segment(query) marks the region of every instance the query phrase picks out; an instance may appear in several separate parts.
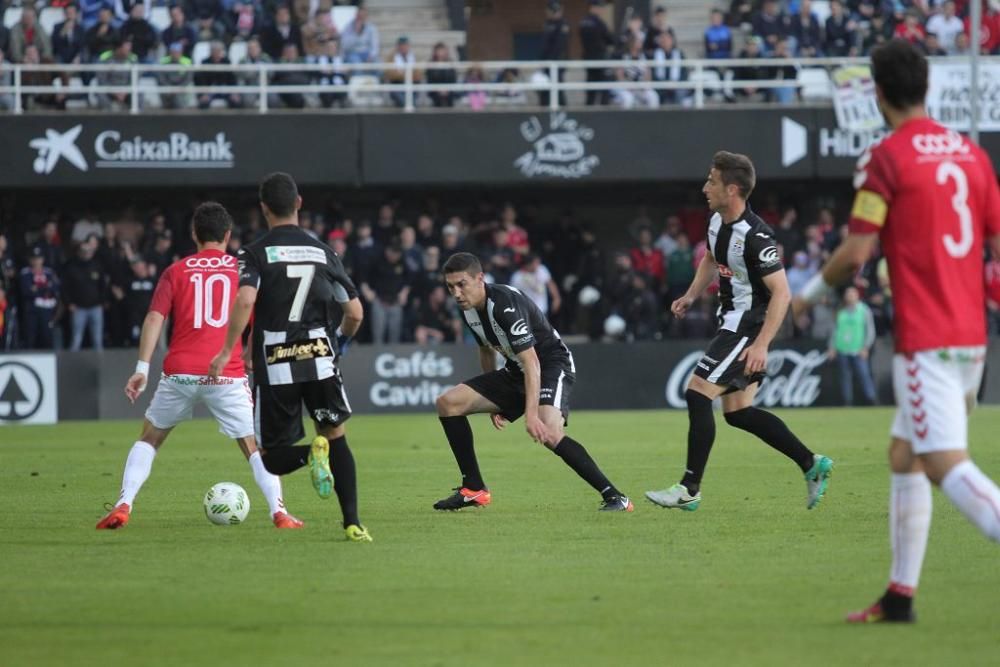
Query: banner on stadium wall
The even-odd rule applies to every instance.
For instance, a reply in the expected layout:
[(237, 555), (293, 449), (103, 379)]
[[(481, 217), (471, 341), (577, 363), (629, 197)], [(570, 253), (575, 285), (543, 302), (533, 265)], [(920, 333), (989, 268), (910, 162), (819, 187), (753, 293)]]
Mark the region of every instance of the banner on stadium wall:
[(56, 357), (52, 354), (2, 354), (0, 358), (0, 426), (14, 424), (52, 424), (58, 421), (58, 391)]
[[(966, 131), (970, 130), (971, 114), (971, 67), (967, 64), (952, 64), (934, 63), (930, 69), (927, 107), (930, 115), (943, 124), (958, 131)], [(982, 63), (979, 69), (979, 130), (986, 132), (1000, 132), (1000, 64)]]
[(246, 186), (255, 184), (268, 172), (281, 170), (293, 174), (300, 184), (356, 184), (358, 173), (358, 118), (345, 115), (296, 115), (294, 119), (281, 113), (268, 116), (219, 114), (126, 116), (122, 115), (59, 115), (8, 116), (0, 127), (0, 150), (4, 166), (0, 173), (0, 186), (14, 187), (225, 186)]

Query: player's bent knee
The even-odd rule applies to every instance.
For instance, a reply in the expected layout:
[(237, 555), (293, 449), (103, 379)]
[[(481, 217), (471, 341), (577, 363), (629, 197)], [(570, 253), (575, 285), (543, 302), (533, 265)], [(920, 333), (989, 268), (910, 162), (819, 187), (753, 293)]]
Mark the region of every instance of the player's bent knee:
[(437, 397), (435, 403), (437, 410), (439, 416), (443, 417), (460, 416), (464, 414), (464, 403), (456, 390), (452, 389)]
[(752, 408), (744, 408), (724, 413), (724, 420), (731, 426), (744, 430), (750, 425)]

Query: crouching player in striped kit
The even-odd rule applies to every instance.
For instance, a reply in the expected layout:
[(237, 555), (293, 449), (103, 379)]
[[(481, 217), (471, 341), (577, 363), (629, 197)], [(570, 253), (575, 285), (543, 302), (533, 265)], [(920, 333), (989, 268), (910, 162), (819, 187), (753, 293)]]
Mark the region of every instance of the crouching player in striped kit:
[[(491, 503), (491, 494), (481, 475), (473, 444), (473, 434), (467, 415), (488, 413), (495, 428), (500, 429), (523, 415), (526, 429), (532, 439), (550, 449), (602, 496), (601, 511), (632, 512), (634, 504), (610, 482), (581, 444), (564, 433), (575, 374), (575, 365), (570, 351), (535, 303), (518, 289), (505, 285), (487, 285), (479, 258), (469, 253), (456, 253), (442, 267), (447, 289), (463, 312), (463, 320), (479, 344), (479, 357), (483, 373), (452, 388), (437, 398), (438, 415), (462, 475), (462, 482), (453, 494), (435, 503), (435, 510), (458, 510), (468, 507), (482, 507)], [(497, 352), (507, 360), (503, 368), (496, 369)]]
[(722, 395), (724, 417), (730, 425), (753, 434), (794, 461), (806, 477), (808, 510), (816, 506), (825, 492), (833, 462), (825, 456), (813, 454), (777, 416), (753, 406), (754, 397), (765, 374), (768, 348), (787, 312), (791, 294), (771, 228), (751, 210), (747, 200), (755, 185), (755, 168), (748, 157), (723, 151), (716, 153), (703, 191), (713, 215), (709, 223), (707, 251), (686, 294), (673, 302), (671, 310), (680, 319), (719, 273), (719, 328), (692, 376), (685, 395), (690, 419), (686, 470), (680, 482), (665, 490), (646, 492), (647, 499), (663, 507), (695, 511), (701, 502), (700, 485), (715, 437), (712, 401)]

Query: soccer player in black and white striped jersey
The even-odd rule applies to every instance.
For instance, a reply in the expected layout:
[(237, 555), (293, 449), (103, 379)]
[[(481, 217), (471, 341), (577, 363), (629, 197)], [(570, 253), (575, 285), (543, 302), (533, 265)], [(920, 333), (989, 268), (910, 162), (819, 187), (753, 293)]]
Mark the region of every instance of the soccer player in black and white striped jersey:
[(755, 169), (747, 156), (721, 151), (716, 153), (703, 192), (713, 213), (709, 225), (707, 251), (686, 294), (673, 302), (671, 309), (675, 316), (682, 319), (692, 304), (719, 275), (719, 327), (704, 356), (700, 359), (686, 391), (689, 419), (687, 466), (681, 481), (665, 490), (646, 492), (647, 499), (660, 506), (695, 511), (701, 502), (700, 486), (715, 437), (715, 426), (712, 401), (722, 395), (724, 417), (730, 425), (753, 434), (794, 461), (804, 473), (807, 485), (807, 509), (815, 507), (825, 492), (833, 462), (828, 457), (813, 454), (777, 416), (753, 406), (754, 397), (765, 374), (768, 348), (785, 317), (792, 297), (771, 228), (751, 210), (747, 200), (755, 185)]

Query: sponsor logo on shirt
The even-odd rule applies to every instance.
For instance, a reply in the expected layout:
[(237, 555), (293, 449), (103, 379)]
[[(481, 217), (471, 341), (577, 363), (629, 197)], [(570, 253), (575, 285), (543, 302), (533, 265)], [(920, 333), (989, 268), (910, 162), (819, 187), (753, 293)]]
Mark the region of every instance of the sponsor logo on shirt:
[(511, 327), (510, 331), (511, 335), (518, 336), (525, 336), (528, 332), (528, 327), (526, 322), (523, 318), (516, 321)]
[(265, 358), (267, 364), (283, 363), (295, 361), (300, 361), (333, 356), (331, 347), (328, 340), (323, 338), (298, 341), (294, 341), (269, 345), (265, 346)]
[(327, 263), (326, 253), (320, 248), (309, 246), (266, 246), (265, 251), (268, 263), (294, 263), (307, 262), (323, 264)]
[(759, 254), (759, 259), (763, 267), (770, 267), (780, 262), (778, 250), (776, 246), (771, 246), (763, 249)]
[(723, 264), (718, 265), (719, 276), (726, 278), (732, 278), (734, 275), (733, 271), (727, 266)]
[(185, 266), (191, 268), (231, 268), (237, 265), (237, 259), (229, 254), (217, 257), (190, 257), (184, 261)]

